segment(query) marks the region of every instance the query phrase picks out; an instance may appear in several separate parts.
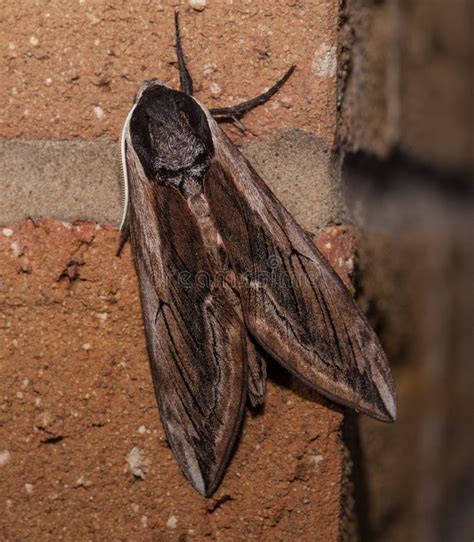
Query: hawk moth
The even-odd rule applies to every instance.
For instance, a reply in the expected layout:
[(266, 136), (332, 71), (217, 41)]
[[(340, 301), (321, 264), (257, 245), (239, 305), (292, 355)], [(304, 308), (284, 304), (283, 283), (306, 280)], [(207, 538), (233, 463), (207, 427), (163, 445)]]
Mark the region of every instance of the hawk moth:
[(382, 421), (393, 421), (396, 416), (395, 392), (388, 363), (377, 338), (350, 293), (317, 248), (217, 124), (214, 118), (234, 118), (269, 99), (290, 78), (294, 65), (268, 92), (237, 106), (209, 110), (193, 97), (193, 84), (183, 56), (177, 13), (175, 17), (176, 46), (180, 76), (180, 92), (155, 79), (144, 82), (126, 119), (121, 141), (125, 188), (125, 209), (122, 221), (120, 248), (130, 238), (140, 289), (149, 358), (156, 397), (167, 440), (185, 476), (202, 495), (210, 497), (220, 483), (239, 430), (247, 397), (254, 406), (264, 401), (266, 369), (261, 350), (322, 395)]

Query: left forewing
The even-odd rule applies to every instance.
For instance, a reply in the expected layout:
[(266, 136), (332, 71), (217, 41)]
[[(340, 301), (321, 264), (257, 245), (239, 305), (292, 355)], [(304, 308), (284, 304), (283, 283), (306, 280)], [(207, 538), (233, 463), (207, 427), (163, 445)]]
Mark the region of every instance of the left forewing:
[(175, 188), (152, 183), (135, 176), (131, 185), (131, 242), (139, 279), (147, 342), (156, 396), (168, 441), (184, 473), (198, 491), (205, 495), (212, 494), (220, 481), (238, 431), (246, 398), (245, 328), (220, 290), (215, 269), (210, 265), (199, 227), (184, 198)]

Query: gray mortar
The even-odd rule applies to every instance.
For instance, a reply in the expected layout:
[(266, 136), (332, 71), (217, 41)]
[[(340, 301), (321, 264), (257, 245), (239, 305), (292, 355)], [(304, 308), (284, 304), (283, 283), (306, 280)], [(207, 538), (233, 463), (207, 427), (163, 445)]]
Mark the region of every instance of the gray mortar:
[[(27, 217), (51, 217), (70, 221), (78, 219), (118, 225), (121, 217), (120, 190), (120, 163), (117, 143), (103, 140), (91, 142), (79, 141), (38, 141), (14, 140), (0, 142), (0, 180), (3, 196), (0, 202), (0, 224), (9, 224)], [(304, 228), (314, 232), (328, 223), (341, 221), (345, 216), (338, 177), (338, 168), (333, 165), (329, 152), (322, 142), (310, 134), (300, 130), (286, 130), (266, 138), (246, 144), (242, 150), (256, 169)]]
[(245, 145), (242, 150), (257, 171), (298, 222), (306, 229), (315, 233), (320, 229), (330, 223), (340, 223), (346, 219), (347, 215), (343, 199), (340, 178), (340, 168), (325, 143), (308, 132), (298, 129), (282, 130), (273, 135)]
[(96, 220), (103, 223), (117, 223), (120, 212), (120, 194), (117, 144), (109, 141), (37, 141), (14, 140), (0, 142), (0, 180), (3, 196), (0, 202), (0, 223), (11, 223), (25, 218), (52, 217), (64, 220), (85, 219)]

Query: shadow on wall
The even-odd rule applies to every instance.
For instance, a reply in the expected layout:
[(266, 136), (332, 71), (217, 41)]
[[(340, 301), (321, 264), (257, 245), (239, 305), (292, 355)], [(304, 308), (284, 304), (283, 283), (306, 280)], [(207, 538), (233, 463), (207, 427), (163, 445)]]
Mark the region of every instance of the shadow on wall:
[(461, 172), (440, 173), (436, 170), (410, 160), (399, 153), (384, 162), (359, 154), (347, 156), (344, 166), (344, 173), (352, 215), (364, 233), (360, 247), (357, 291), (360, 304), (369, 316), (382, 342), (395, 373), (399, 405), (399, 416), (396, 424), (389, 426), (377, 424), (366, 418), (360, 420), (362, 449), (368, 498), (366, 519), (372, 540), (395, 541), (406, 539), (419, 541), (446, 540), (468, 540), (474, 530), (474, 489), (473, 468), (474, 446), (471, 414), (474, 410), (474, 397), (472, 393), (472, 328), (474, 303), (471, 284), (473, 273), (474, 251), (471, 239), (473, 194), (469, 175)]

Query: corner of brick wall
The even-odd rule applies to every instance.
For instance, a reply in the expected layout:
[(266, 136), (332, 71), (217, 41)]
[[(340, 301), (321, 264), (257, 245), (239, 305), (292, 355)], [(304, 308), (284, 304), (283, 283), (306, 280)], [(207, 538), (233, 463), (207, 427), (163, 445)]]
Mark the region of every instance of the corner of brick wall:
[(360, 471), (367, 509), (363, 515), (368, 540), (399, 541), (461, 540), (472, 536), (474, 496), (473, 461), (474, 445), (468, 412), (472, 412), (472, 340), (468, 322), (472, 324), (474, 301), (469, 284), (474, 258), (469, 232), (472, 228), (472, 124), (466, 112), (472, 110), (472, 83), (469, 78), (472, 60), (468, 22), (472, 17), (472, 4), (461, 0), (450, 3), (416, 1), (412, 2), (347, 0), (342, 7), (340, 21), (340, 55), (338, 99), (338, 139), (343, 155), (343, 177), (350, 214), (363, 233), (359, 238), (356, 283), (358, 300), (380, 336), (395, 373), (399, 407), (398, 422), (388, 427), (362, 417), (360, 421), (361, 450), (365, 460)]

